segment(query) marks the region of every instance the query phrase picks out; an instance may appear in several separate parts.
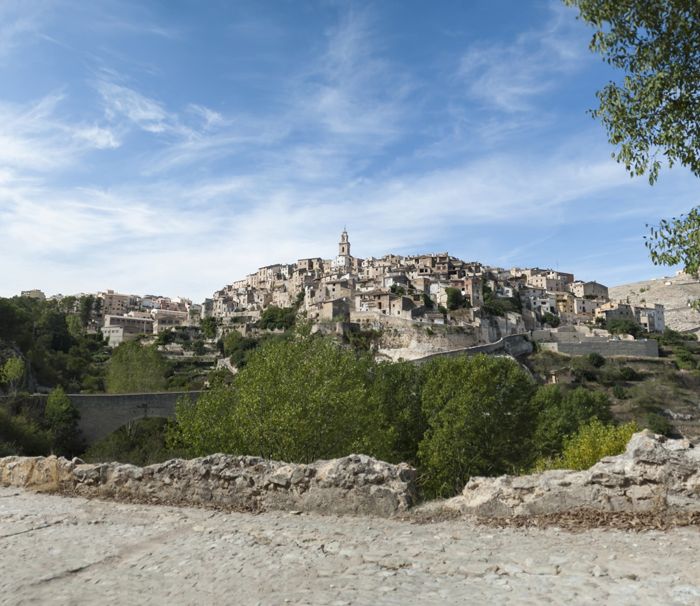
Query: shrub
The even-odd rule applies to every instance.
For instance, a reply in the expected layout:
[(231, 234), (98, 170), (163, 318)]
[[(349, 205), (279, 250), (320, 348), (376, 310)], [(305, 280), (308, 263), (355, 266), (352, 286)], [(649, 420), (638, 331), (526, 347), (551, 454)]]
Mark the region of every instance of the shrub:
[(466, 298), (459, 289), (451, 287), (446, 287), (445, 291), (447, 298), (447, 308), (450, 310), (454, 310), (466, 307), (467, 305), (467, 300)]
[(258, 339), (245, 337), (241, 335), (238, 331), (234, 330), (226, 335), (222, 342), (223, 354), (229, 358), (231, 363), (239, 369), (244, 367), (253, 351), (259, 344)]
[(165, 441), (170, 422), (164, 418), (153, 417), (131, 422), (91, 445), (82, 457), (85, 461), (94, 462), (115, 461), (142, 466), (161, 462), (180, 455), (181, 453), (170, 448)]
[(50, 451), (51, 437), (48, 431), (43, 430), (32, 420), (22, 415), (13, 415), (4, 409), (0, 407), (0, 456), (19, 455), (33, 456), (46, 455)]
[(639, 427), (633, 422), (618, 426), (612, 425), (606, 425), (597, 419), (593, 419), (587, 424), (582, 426), (576, 434), (565, 440), (564, 448), (561, 456), (554, 459), (542, 461), (537, 465), (537, 469), (563, 469), (584, 470), (589, 468), (606, 456), (618, 455), (624, 452), (627, 444), (634, 433), (639, 431)]
[(600, 368), (604, 365), (606, 361), (604, 357), (600, 354), (596, 352), (593, 352), (587, 355), (588, 361), (596, 368)]
[(612, 334), (627, 334), (632, 336), (636, 339), (641, 337), (644, 333), (643, 327), (633, 320), (627, 319), (614, 319), (607, 322), (607, 330)]
[(648, 412), (645, 418), (645, 426), (647, 428), (655, 433), (667, 436), (672, 436), (674, 433), (674, 428), (671, 422), (664, 416), (656, 412)]
[(549, 312), (546, 312), (543, 317), (543, 322), (553, 328), (557, 328), (560, 325), (561, 321), (559, 317)]
[(628, 366), (622, 366), (619, 370), (619, 376), (622, 380), (629, 381), (638, 381), (642, 379), (641, 375), (637, 371), (632, 368)]
[(612, 389), (613, 396), (618, 399), (623, 399), (627, 398), (627, 393), (624, 387), (620, 385), (614, 385)]
[(674, 360), (678, 368), (684, 370), (694, 370), (697, 366), (696, 358), (691, 351), (684, 347), (679, 347), (676, 351), (674, 358)]
[(416, 466), (418, 447), (426, 428), (425, 418), (422, 409), (421, 398), (425, 375), (421, 367), (409, 362), (400, 362), (396, 363), (382, 363), (375, 365), (370, 388), (370, 398), (373, 406), (382, 411), (391, 442), (389, 460), (393, 462), (404, 461)]
[(604, 422), (610, 421), (612, 417), (608, 398), (603, 393), (588, 390), (582, 387), (566, 392), (554, 384), (539, 388), (533, 399), (533, 406), (537, 414), (537, 422), (533, 438), (534, 449), (539, 457), (550, 457), (559, 454), (562, 450), (564, 439), (578, 431), (579, 427), (594, 418)]
[(286, 330), (290, 328), (295, 324), (297, 309), (293, 307), (287, 308), (282, 308), (271, 305), (264, 310), (261, 316), (258, 324), (261, 329), (281, 329)]

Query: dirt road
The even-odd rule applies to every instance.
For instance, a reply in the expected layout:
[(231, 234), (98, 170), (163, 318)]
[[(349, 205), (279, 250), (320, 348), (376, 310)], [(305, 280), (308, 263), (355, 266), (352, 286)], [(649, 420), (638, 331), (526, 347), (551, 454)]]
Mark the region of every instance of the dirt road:
[(631, 604), (700, 604), (700, 533), (696, 527), (638, 533), (596, 529), (578, 535), (556, 529), (487, 528), (460, 521), (420, 524), (382, 519), (283, 513), (245, 514), (186, 508), (122, 504), (25, 492), (0, 487), (0, 604), (195, 604), (199, 606), (211, 604), (568, 604)]

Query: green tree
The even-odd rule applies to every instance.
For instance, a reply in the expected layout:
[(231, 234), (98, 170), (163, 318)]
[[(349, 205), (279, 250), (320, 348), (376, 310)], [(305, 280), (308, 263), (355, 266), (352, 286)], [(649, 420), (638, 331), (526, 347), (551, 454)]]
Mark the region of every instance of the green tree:
[(81, 457), (89, 462), (117, 461), (141, 466), (153, 464), (181, 456), (181, 452), (171, 449), (167, 444), (168, 431), (173, 422), (156, 416), (130, 422), (91, 445)]
[(298, 337), (287, 341), (270, 340), (256, 350), (243, 370), (236, 376), (233, 389), (223, 386), (203, 394), (197, 403), (180, 403), (177, 413), (179, 442), (195, 455), (216, 451), (258, 455), (266, 458), (297, 462), (310, 462), (318, 459), (343, 456), (357, 451), (384, 458), (391, 449), (382, 415), (368, 396), (367, 381), (371, 359), (340, 347), (331, 339), (320, 337)]
[(0, 370), (0, 376), (1, 382), (7, 385), (8, 390), (12, 395), (16, 395), (19, 384), (20, 385), (24, 375), (25, 369), (24, 361), (18, 357), (9, 357)]
[(557, 328), (561, 322), (559, 316), (555, 315), (550, 312), (545, 312), (543, 318), (543, 322), (553, 328)]
[(391, 449), (387, 460), (394, 462), (407, 462), (415, 466), (417, 462), (418, 447), (426, 428), (425, 418), (423, 414), (421, 398), (425, 375), (421, 367), (409, 362), (402, 361), (397, 363), (380, 363), (374, 366), (370, 389), (370, 397), (373, 407), (382, 412), (391, 443)]
[[(599, 107), (591, 113), (606, 127), (609, 141), (618, 148), (613, 155), (633, 176), (647, 174), (651, 184), (657, 180), (661, 166), (660, 154), (664, 156), (669, 167), (678, 162), (690, 169), (693, 174), (700, 176), (700, 29), (700, 3), (695, 0), (563, 0), (567, 4), (578, 8), (580, 18), (596, 28), (590, 44), (591, 50), (601, 55), (606, 62), (624, 73), (624, 78), (618, 82), (610, 82), (597, 93)], [(696, 207), (684, 216), (661, 221), (658, 226), (649, 226), (650, 234), (644, 239), (652, 260), (657, 265), (682, 265), (687, 273), (697, 278), (700, 267), (700, 207)]]
[(448, 287), (445, 291), (447, 298), (447, 308), (450, 310), (454, 310), (468, 306), (467, 305), (467, 299), (458, 288)]
[(106, 389), (110, 393), (149, 392), (160, 391), (166, 388), (166, 377), (167, 365), (154, 346), (143, 346), (137, 341), (129, 341), (121, 344), (114, 350), (107, 366), (106, 381)]
[(96, 300), (94, 295), (86, 295), (79, 298), (79, 318), (83, 328), (87, 328), (93, 316)]
[(419, 447), (422, 482), (425, 492), (430, 496), (450, 496), (461, 490), (468, 479), (474, 475), (495, 475), (514, 472), (530, 464), (532, 456), (531, 439), (535, 416), (530, 402), (535, 386), (529, 375), (515, 362), (509, 359), (479, 355), (472, 357), (443, 358), (431, 362), (425, 370), (427, 378), (422, 393), (422, 405), (428, 428)]
[(611, 319), (606, 324), (607, 330), (612, 334), (627, 334), (639, 339), (644, 333), (643, 327), (633, 320), (627, 319)]
[(580, 18), (596, 28), (589, 49), (600, 54), (607, 63), (625, 72), (622, 82), (609, 82), (596, 94), (601, 105), (592, 113), (605, 125), (610, 143), (620, 147), (614, 157), (633, 175), (648, 174), (651, 183), (656, 180), (661, 164), (658, 155), (662, 153), (669, 164), (679, 163), (688, 167), (696, 176), (700, 175), (700, 6), (696, 0), (564, 0), (567, 4), (578, 8)]
[(259, 343), (258, 339), (246, 337), (242, 336), (238, 331), (233, 330), (225, 336), (222, 343), (224, 355), (230, 358), (231, 363), (239, 369), (244, 367), (248, 359)]
[(50, 430), (52, 438), (52, 449), (55, 454), (71, 457), (81, 453), (83, 445), (78, 424), (80, 416), (78, 411), (60, 386), (50, 392), (45, 409), (44, 416)]
[(200, 318), (200, 326), (202, 330), (203, 334), (206, 339), (213, 339), (216, 337), (217, 323), (216, 318), (212, 317)]
[[(668, 266), (681, 265), (686, 273), (697, 280), (700, 276), (700, 207), (695, 207), (688, 214), (666, 220), (661, 220), (658, 226), (648, 226), (650, 231), (649, 235), (645, 237), (645, 245), (650, 252), (651, 259), (655, 265), (663, 265)], [(698, 301), (693, 303), (697, 307)]]
[(0, 457), (14, 455), (39, 456), (49, 454), (51, 439), (49, 432), (40, 428), (35, 421), (23, 415), (12, 415), (0, 406)]

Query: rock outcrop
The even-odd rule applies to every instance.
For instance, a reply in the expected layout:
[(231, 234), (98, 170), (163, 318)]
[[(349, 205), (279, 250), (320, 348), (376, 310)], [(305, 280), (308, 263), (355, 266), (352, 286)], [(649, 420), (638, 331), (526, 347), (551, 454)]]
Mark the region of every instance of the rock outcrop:
[(416, 471), (405, 464), (391, 465), (364, 455), (356, 455), (304, 465), (271, 461), (256, 457), (218, 454), (190, 460), (175, 459), (159, 464), (143, 467), (116, 463), (86, 464), (77, 459), (71, 460), (54, 457), (6, 457), (0, 459), (0, 485), (76, 494), (82, 496), (172, 504), (203, 505), (256, 511), (265, 509), (364, 514), (387, 517), (407, 510), (416, 500)]
[(700, 511), (700, 449), (695, 448), (686, 440), (671, 440), (646, 430), (633, 436), (622, 455), (605, 458), (586, 471), (556, 470), (525, 476), (503, 476), (495, 478), (474, 477), (469, 480), (461, 495), (447, 501), (442, 506), (443, 510), (486, 517), (501, 517), (549, 514), (584, 508), (610, 512), (645, 512), (657, 510), (669, 510)]

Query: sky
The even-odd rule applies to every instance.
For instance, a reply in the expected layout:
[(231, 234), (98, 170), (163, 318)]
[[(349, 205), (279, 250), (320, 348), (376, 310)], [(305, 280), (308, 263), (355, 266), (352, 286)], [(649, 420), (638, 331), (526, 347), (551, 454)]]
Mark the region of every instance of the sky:
[(37, 287), (48, 294), (102, 291), (183, 296), (199, 301), (261, 266), (313, 256), (334, 257), (340, 232), (347, 226), (355, 257), (447, 251), (462, 259), (506, 267), (549, 267), (612, 285), (669, 274), (672, 270), (652, 266), (643, 242), (647, 224), (687, 211), (698, 203), (698, 180), (682, 167), (664, 171), (653, 188), (644, 177), (633, 179), (613, 160), (603, 127), (586, 112), (596, 106), (595, 91), (619, 76), (587, 49), (592, 31), (559, 1), (522, 0), (385, 0), (378, 2), (283, 0), (0, 0), (0, 297)]

